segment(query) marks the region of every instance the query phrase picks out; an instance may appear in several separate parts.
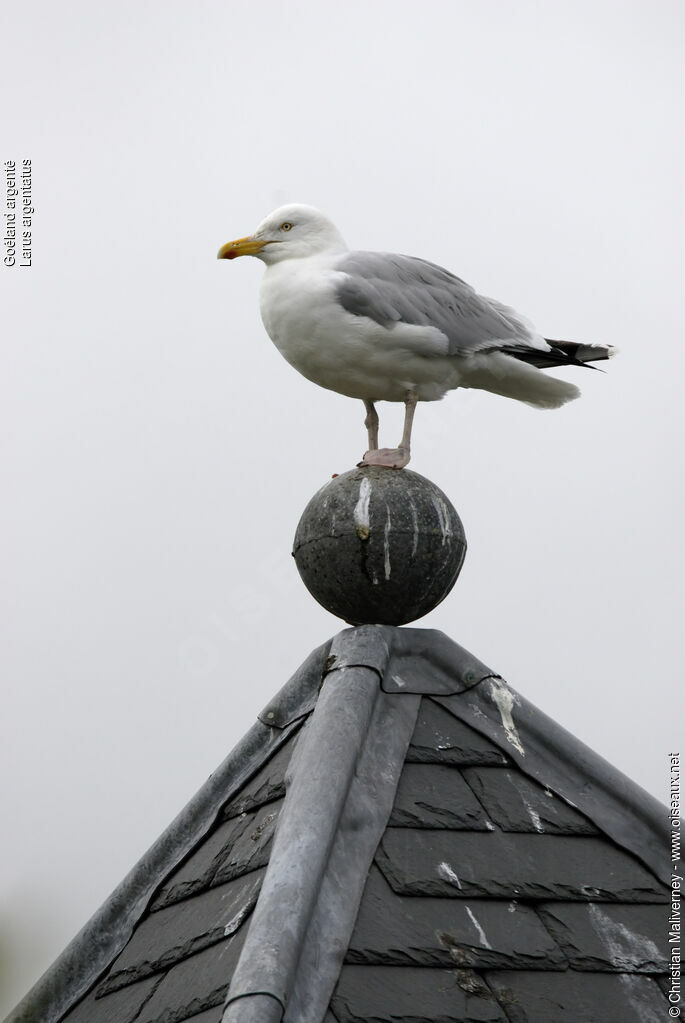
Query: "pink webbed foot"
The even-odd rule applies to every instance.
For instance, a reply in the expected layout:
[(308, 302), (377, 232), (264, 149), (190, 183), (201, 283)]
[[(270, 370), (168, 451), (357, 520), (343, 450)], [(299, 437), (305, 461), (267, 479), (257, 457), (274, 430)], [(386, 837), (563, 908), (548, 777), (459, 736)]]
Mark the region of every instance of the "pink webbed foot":
[(367, 451), (364, 456), (358, 467), (371, 466), (377, 466), (386, 467), (392, 469), (402, 469), (410, 462), (410, 454), (409, 449), (400, 447), (401, 448), (390, 449), (386, 448)]

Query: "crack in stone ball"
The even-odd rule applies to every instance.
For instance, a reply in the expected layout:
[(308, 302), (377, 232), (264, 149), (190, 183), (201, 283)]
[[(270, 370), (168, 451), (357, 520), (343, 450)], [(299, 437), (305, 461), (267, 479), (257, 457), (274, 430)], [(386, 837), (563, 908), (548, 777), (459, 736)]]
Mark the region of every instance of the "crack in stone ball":
[(402, 625), (419, 619), (439, 604), (451, 590), (463, 565), (466, 543), (462, 522), (448, 498), (434, 483), (409, 470), (396, 471), (380, 467), (360, 467), (332, 479), (315, 494), (303, 512), (295, 535), (293, 553), (300, 574), (309, 592), (323, 607), (352, 625), (369, 624)]

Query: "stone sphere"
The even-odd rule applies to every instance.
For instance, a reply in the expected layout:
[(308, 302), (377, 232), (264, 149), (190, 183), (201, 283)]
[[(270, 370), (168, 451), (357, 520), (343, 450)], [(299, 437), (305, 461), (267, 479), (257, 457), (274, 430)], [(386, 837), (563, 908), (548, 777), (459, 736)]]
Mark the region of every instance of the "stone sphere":
[(434, 483), (409, 470), (394, 470), (381, 467), (362, 467), (333, 478), (316, 493), (303, 512), (295, 534), (293, 555), (306, 588), (323, 607), (352, 625), (369, 624), (403, 625), (426, 615), (446, 597), (456, 581), (465, 557), (466, 541), (462, 523), (448, 498)]

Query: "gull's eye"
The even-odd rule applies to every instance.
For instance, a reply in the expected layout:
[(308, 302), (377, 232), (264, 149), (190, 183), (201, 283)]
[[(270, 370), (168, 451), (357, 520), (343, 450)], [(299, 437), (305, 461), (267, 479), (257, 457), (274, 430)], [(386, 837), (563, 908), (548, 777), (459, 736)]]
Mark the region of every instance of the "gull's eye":
[(280, 229), (283, 231), (290, 231), (294, 225), (290, 222), (285, 221), (281, 226)]

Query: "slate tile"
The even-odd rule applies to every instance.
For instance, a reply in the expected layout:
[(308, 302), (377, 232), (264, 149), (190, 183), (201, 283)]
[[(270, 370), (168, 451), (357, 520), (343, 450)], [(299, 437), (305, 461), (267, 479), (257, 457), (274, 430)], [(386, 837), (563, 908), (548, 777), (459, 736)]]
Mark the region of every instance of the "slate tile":
[(541, 905), (537, 910), (547, 928), (564, 951), (572, 967), (579, 970), (659, 973), (668, 970), (669, 958), (667, 938), (668, 906), (652, 905), (555, 903)]
[(566, 969), (566, 959), (533, 910), (518, 903), (478, 899), (470, 901), (432, 897), (421, 898), (400, 896), (393, 893), (376, 866), (371, 867), (345, 961), (359, 964), (464, 967), (477, 968)]
[(487, 739), (452, 715), (425, 696), (421, 702), (417, 721), (406, 758), (407, 762), (489, 765), (502, 765), (510, 762), (505, 754)]
[(240, 834), (234, 843), (225, 850), (212, 882), (213, 886), (222, 883), (267, 864), (273, 839), (278, 821), (278, 817), (283, 804), (283, 799), (265, 805), (246, 817), (250, 824)]
[(223, 1003), (245, 939), (247, 928), (242, 928), (228, 939), (186, 959), (171, 969), (164, 977), (135, 1023), (177, 1023)]
[(234, 844), (242, 833), (251, 824), (251, 819), (246, 815), (221, 824), (203, 838), (194, 852), (172, 873), (150, 905), (151, 912), (188, 897), (208, 887), (227, 848)]
[(299, 737), (299, 731), (268, 760), (260, 770), (242, 789), (223, 811), (222, 818), (228, 818), (235, 817), (242, 813), (251, 811), (267, 803), (283, 797), (285, 793), (285, 774)]
[(389, 824), (395, 826), (481, 830), (492, 830), (493, 825), (489, 823), (485, 812), (456, 767), (436, 764), (408, 764), (403, 767)]
[(507, 768), (468, 767), (463, 770), (464, 777), (494, 822), (504, 831), (517, 832), (534, 832), (550, 834), (598, 834), (598, 829), (582, 814), (514, 767)]
[(193, 854), (171, 875), (151, 904), (151, 912), (157, 911), (166, 906), (204, 890), (211, 885), (223, 883), (266, 864), (277, 817), (283, 801), (279, 800), (258, 809), (222, 823), (201, 843)]
[(506, 1017), (487, 988), (471, 971), (433, 969), (344, 965), (330, 1005), (339, 1023), (424, 1023), (507, 1023)]
[(224, 1010), (223, 1004), (221, 1004), (212, 1008), (187, 1018), (187, 1023), (221, 1023)]
[(510, 972), (486, 972), (485, 979), (505, 1010), (510, 1023), (606, 1023), (663, 1023), (667, 1018), (667, 1004), (654, 981), (647, 977), (630, 974), (584, 973), (569, 970), (565, 973)]
[(72, 1010), (63, 1019), (63, 1023), (130, 1023), (137, 1018), (142, 1006), (151, 996), (162, 979), (158, 976), (131, 985), (120, 991), (99, 998), (95, 998), (95, 992), (91, 992)]
[(479, 896), (512, 899), (531, 899), (551, 901), (571, 899), (633, 902), (665, 902), (669, 891), (634, 858), (608, 841), (593, 837), (487, 832), (469, 832), (400, 828), (387, 828), (376, 854), (376, 862), (393, 889), (400, 894), (463, 897)]
[(114, 963), (109, 975), (99, 989), (100, 992), (114, 990), (141, 978), (168, 968), (183, 959), (231, 935), (241, 926), (254, 908), (264, 875), (263, 869), (245, 875), (145, 917), (136, 929), (130, 941)]

